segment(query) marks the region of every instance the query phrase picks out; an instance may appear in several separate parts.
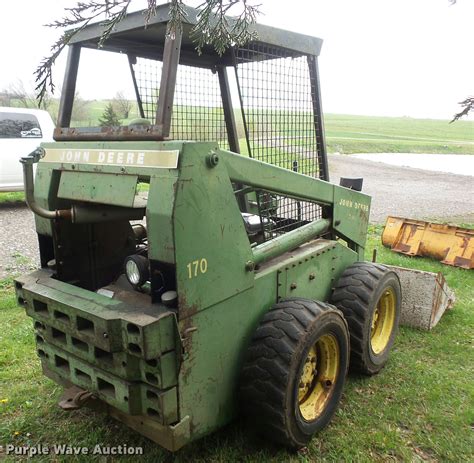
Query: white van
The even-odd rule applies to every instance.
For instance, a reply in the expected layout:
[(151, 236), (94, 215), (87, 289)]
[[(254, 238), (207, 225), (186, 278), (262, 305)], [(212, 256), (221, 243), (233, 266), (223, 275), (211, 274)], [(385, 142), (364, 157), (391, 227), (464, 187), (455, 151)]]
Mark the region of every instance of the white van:
[(51, 117), (47, 111), (35, 109), (0, 107), (0, 191), (19, 191), (23, 190), (23, 180), (22, 167), (19, 161), (21, 157), (26, 156), (43, 142), (49, 142), (53, 141), (53, 136), (54, 124)]

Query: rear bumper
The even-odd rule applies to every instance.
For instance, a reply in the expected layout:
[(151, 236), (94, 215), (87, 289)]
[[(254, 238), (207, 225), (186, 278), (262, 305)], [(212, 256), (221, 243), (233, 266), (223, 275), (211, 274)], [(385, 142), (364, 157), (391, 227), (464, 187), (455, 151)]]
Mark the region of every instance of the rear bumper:
[(189, 439), (189, 425), (181, 424), (178, 407), (178, 389), (177, 382), (181, 353), (181, 344), (175, 314), (160, 305), (139, 306), (114, 299), (53, 279), (48, 270), (39, 270), (15, 280), (16, 293), (18, 302), (34, 320), (37, 351), (45, 374), (57, 382), (66, 386), (75, 385), (94, 394), (113, 416), (170, 450), (176, 450)]

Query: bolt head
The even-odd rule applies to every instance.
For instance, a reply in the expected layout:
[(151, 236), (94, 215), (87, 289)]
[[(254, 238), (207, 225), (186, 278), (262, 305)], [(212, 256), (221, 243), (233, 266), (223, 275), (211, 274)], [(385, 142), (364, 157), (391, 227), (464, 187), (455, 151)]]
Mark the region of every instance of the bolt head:
[(219, 162), (219, 156), (217, 153), (213, 152), (212, 152), (208, 155), (207, 159), (207, 163), (209, 167), (216, 167)]
[(246, 266), (245, 267), (247, 271), (253, 271), (255, 268), (255, 263), (252, 261), (250, 260), (246, 262)]

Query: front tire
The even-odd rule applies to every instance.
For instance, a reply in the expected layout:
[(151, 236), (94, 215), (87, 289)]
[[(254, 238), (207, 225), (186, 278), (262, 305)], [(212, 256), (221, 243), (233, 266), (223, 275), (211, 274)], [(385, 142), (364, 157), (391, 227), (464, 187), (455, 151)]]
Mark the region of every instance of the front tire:
[(347, 324), (341, 312), (329, 304), (303, 299), (290, 299), (276, 304), (263, 318), (253, 337), (246, 356), (242, 373), (241, 396), (242, 408), (245, 414), (261, 434), (273, 441), (291, 448), (300, 448), (308, 444), (313, 435), (327, 425), (338, 405), (343, 389), (348, 368), (349, 352), (349, 337)]
[(357, 262), (346, 269), (337, 283), (330, 302), (342, 311), (349, 325), (351, 348), (351, 370), (368, 375), (373, 375), (377, 373), (385, 366), (398, 329), (401, 307), (401, 289), (399, 279), (396, 273), (381, 265), (365, 262)]

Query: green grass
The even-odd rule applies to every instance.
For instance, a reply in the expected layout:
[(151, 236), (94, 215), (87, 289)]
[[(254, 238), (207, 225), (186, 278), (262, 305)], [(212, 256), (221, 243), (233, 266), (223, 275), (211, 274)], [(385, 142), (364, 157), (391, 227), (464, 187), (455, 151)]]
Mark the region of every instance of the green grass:
[(474, 154), (474, 121), (461, 121), (451, 124), (446, 120), (417, 119), (405, 117), (376, 117), (327, 114), (325, 118), (325, 124), (327, 144), (330, 152), (352, 153), (365, 152), (394, 152)]
[[(402, 327), (386, 368), (378, 375), (371, 378), (349, 375), (341, 405), (329, 426), (314, 439), (305, 451), (294, 454), (272, 447), (248, 434), (245, 425), (238, 421), (214, 434), (187, 447), (171, 459), (170, 454), (126, 427), (103, 415), (84, 410), (69, 414), (60, 410), (56, 405), (61, 389), (42, 375), (34, 344), (32, 322), (16, 304), (11, 280), (0, 281), (0, 326), (9, 328), (0, 331), (0, 446), (9, 443), (25, 445), (64, 443), (92, 447), (96, 444), (142, 446), (145, 453), (142, 461), (211, 462), (244, 461), (249, 462), (276, 461), (451, 461), (473, 461), (474, 438), (473, 379), (472, 341), (474, 334), (474, 272), (442, 265), (430, 259), (410, 258), (393, 253), (380, 245), (381, 227), (371, 227), (369, 233), (368, 259), (374, 247), (378, 250), (378, 261), (408, 267), (444, 273), (450, 287), (455, 290), (457, 301), (454, 310), (447, 312), (431, 333)], [(36, 461), (50, 461), (46, 456)]]
[(8, 203), (10, 204), (23, 203), (25, 200), (24, 192), (20, 191), (22, 192), (0, 192), (0, 204), (4, 203), (2, 204)]

